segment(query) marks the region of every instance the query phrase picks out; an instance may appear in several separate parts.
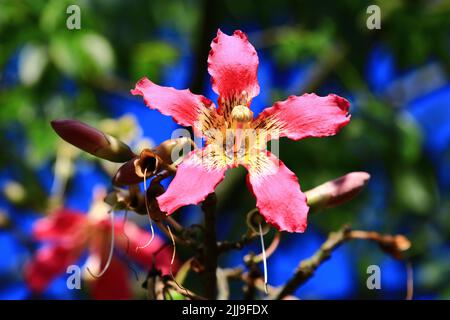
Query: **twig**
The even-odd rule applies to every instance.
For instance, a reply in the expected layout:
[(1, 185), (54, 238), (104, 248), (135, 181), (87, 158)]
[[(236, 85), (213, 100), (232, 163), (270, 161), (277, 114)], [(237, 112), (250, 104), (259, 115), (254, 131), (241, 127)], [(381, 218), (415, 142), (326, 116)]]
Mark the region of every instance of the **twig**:
[(335, 249), (346, 240), (350, 230), (348, 226), (346, 226), (339, 231), (330, 233), (327, 240), (323, 243), (318, 251), (311, 257), (305, 260), (301, 261), (296, 269), (294, 274), (290, 280), (284, 285), (276, 296), (276, 299), (281, 299), (285, 297), (294, 293), (296, 289), (310, 278), (314, 273), (318, 266), (329, 258), (333, 250)]
[(157, 300), (156, 287), (156, 278), (154, 277), (148, 277), (147, 280), (146, 284), (147, 292), (147, 299), (150, 300)]
[[(276, 250), (277, 249), (280, 242), (281, 234), (277, 230), (272, 241), (268, 248), (266, 250), (266, 258), (268, 259)], [(256, 256), (252, 256), (254, 264), (255, 263), (260, 263), (262, 260), (263, 262), (263, 254), (261, 253)], [(244, 257), (244, 260), (249, 259), (246, 257)]]
[(225, 241), (219, 242), (217, 245), (219, 254), (232, 250), (240, 250), (244, 248), (249, 243), (254, 240), (257, 235), (258, 234), (252, 233), (248, 233), (244, 235), (240, 238), (242, 239), (234, 242)]
[(165, 282), (166, 285), (180, 294), (192, 300), (207, 300), (205, 297), (198, 295), (193, 292), (189, 290), (184, 288), (180, 288), (174, 281), (170, 280), (169, 280)]
[(397, 259), (402, 259), (402, 253), (410, 248), (411, 243), (405, 236), (401, 235), (385, 235), (372, 231), (351, 230), (348, 236), (351, 239), (355, 239), (370, 240), (378, 243), (381, 249), (392, 256)]
[(223, 269), (222, 268), (223, 272), (228, 279), (241, 279), (241, 278), (244, 273), (244, 269), (240, 267), (235, 267), (233, 268), (227, 268)]
[[(265, 293), (266, 289), (266, 286), (262, 278), (260, 277), (256, 279), (255, 279), (253, 284), (260, 292)], [(251, 281), (249, 273), (243, 273), (240, 279), (244, 282), (248, 284)], [(274, 287), (269, 285), (267, 285), (267, 291), (269, 295), (270, 296), (274, 295), (277, 291), (278, 290)]]
[[(160, 221), (155, 221), (155, 223), (162, 232), (169, 238), (171, 238), (171, 236), (164, 224)], [(177, 243), (183, 244), (187, 245), (186, 244), (185, 240), (181, 238), (176, 235), (173, 235), (174, 238)]]
[(245, 283), (247, 283), (246, 284), (243, 289), (244, 293), (244, 299), (247, 300), (254, 300), (256, 292), (256, 283), (257, 279), (261, 278), (261, 273), (257, 266), (254, 262), (254, 258), (253, 260), (254, 255), (252, 255), (252, 257), (248, 259), (247, 266), (249, 270), (246, 274), (247, 275)]
[[(265, 285), (263, 279), (260, 277), (253, 280), (250, 275), (249, 272), (244, 272), (243, 268), (238, 267), (234, 268), (223, 269), (224, 274), (226, 274), (227, 278), (230, 279), (239, 280), (247, 284), (247, 286), (251, 280), (253, 284), (256, 289), (261, 292), (265, 293)], [(276, 294), (277, 290), (278, 289), (270, 285), (267, 285), (267, 289), (269, 296), (272, 296)]]
[(146, 288), (147, 295), (147, 299), (150, 300), (160, 300), (164, 298), (163, 290), (164, 286), (160, 273), (154, 269), (152, 269), (148, 274), (146, 279), (144, 283), (143, 284), (143, 288)]
[(166, 216), (166, 222), (170, 224), (175, 230), (175, 231), (179, 233), (183, 233), (184, 229), (185, 228), (174, 219), (173, 218), (168, 216), (167, 218)]
[[(345, 226), (337, 232), (330, 233), (327, 239), (315, 254), (309, 258), (300, 262), (290, 280), (280, 289), (276, 295), (276, 299), (282, 299), (288, 295), (294, 294), (295, 290), (313, 276), (316, 269), (324, 262), (329, 259), (331, 253), (345, 241), (356, 239), (370, 240), (379, 244), (382, 250), (394, 257), (394, 258), (401, 259), (402, 253), (408, 249), (411, 245), (408, 239), (401, 235), (385, 235), (372, 231), (350, 230), (350, 226)], [(408, 291), (410, 290), (408, 286)]]
[(229, 296), (229, 287), (228, 278), (227, 274), (224, 269), (220, 268), (217, 268), (217, 273), (216, 271), (217, 279), (217, 284), (218, 293), (217, 300), (228, 300)]
[(205, 200), (202, 205), (202, 208), (204, 212), (205, 219), (204, 242), (203, 261), (205, 269), (205, 296), (209, 299), (215, 299), (216, 295), (217, 283), (216, 271), (217, 267), (218, 252), (216, 236), (215, 215), (215, 209), (217, 200), (215, 193), (211, 193)]
[[(244, 257), (244, 261), (250, 271), (248, 273), (247, 280), (248, 280), (244, 289), (245, 296), (245, 300), (253, 300), (255, 294), (256, 282), (262, 276), (257, 264), (263, 261), (265, 262), (276, 250), (280, 242), (280, 232), (276, 232), (272, 242), (266, 251), (265, 255), (263, 250), (263, 252), (255, 256), (252, 252), (248, 254)], [(265, 268), (264, 277), (264, 290), (266, 294), (268, 294), (267, 287), (267, 274)]]
[(411, 300), (413, 299), (414, 285), (414, 281), (412, 263), (409, 261), (408, 260), (406, 264), (407, 274), (407, 289), (406, 300)]

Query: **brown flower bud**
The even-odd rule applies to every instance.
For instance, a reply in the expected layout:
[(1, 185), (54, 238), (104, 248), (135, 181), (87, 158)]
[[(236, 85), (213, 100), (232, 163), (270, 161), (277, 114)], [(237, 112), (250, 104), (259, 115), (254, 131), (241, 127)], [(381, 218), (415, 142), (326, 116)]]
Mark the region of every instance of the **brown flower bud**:
[(408, 250), (411, 246), (411, 243), (405, 236), (401, 235), (397, 235), (393, 236), (386, 236), (384, 237), (378, 242), (382, 250), (389, 254), (395, 258), (398, 259), (402, 259), (403, 257), (403, 253)]
[(126, 202), (129, 208), (136, 212), (138, 212), (143, 211), (140, 209), (144, 207), (144, 199), (143, 201), (144, 196), (141, 193), (140, 187), (137, 185), (130, 185), (128, 188), (128, 193), (125, 199)]
[(114, 190), (107, 194), (103, 201), (117, 210), (131, 210), (143, 215), (146, 214), (145, 207), (144, 197), (141, 193), (140, 189), (138, 185), (130, 185), (128, 190), (119, 188), (115, 188)]
[(186, 150), (190, 150), (196, 147), (194, 143), (191, 139), (186, 137), (174, 139), (169, 139), (163, 142), (153, 150), (157, 154), (158, 154), (165, 163), (171, 164), (177, 160), (181, 156), (179, 151)]
[(165, 190), (163, 186), (159, 183), (154, 183), (152, 182), (147, 190), (147, 197), (149, 214), (154, 221), (161, 221), (165, 219), (166, 218), (166, 214), (160, 210), (159, 205), (156, 199), (159, 195), (163, 194)]
[(140, 154), (139, 157), (135, 163), (135, 168), (136, 174), (140, 177), (144, 178), (144, 176), (149, 177), (153, 175), (159, 171), (161, 166), (163, 162), (160, 156), (154, 152), (148, 149), (143, 149)]
[(365, 172), (351, 172), (339, 178), (327, 182), (305, 192), (309, 206), (313, 207), (326, 208), (337, 206), (347, 202), (354, 198), (365, 186), (370, 179), (370, 175)]
[(109, 192), (104, 199), (105, 204), (106, 203), (116, 210), (125, 210), (129, 208), (129, 207), (126, 200), (125, 190), (115, 190), (110, 192)]
[(53, 120), (51, 124), (56, 133), (67, 142), (77, 147), (82, 150), (100, 158), (115, 162), (125, 162), (136, 156), (125, 143), (90, 126), (79, 121), (73, 120)]
[(133, 158), (120, 167), (113, 179), (113, 184), (118, 186), (138, 184), (144, 180), (144, 172), (146, 178), (149, 178), (156, 174), (160, 169), (163, 161), (159, 155), (148, 149), (143, 149), (140, 155)]

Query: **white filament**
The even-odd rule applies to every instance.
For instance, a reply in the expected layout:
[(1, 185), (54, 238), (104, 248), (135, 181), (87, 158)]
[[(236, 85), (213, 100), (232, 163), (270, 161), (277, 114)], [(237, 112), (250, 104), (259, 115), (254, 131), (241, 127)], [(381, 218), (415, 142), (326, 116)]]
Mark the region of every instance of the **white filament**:
[(115, 238), (114, 223), (114, 210), (110, 210), (111, 230), (111, 240), (109, 256), (105, 266), (101, 272), (97, 275), (93, 274), (89, 268), (87, 266), (87, 270), (90, 274), (92, 276), (95, 278), (100, 278), (108, 269), (111, 263), (113, 255), (114, 249)]
[(179, 284), (173, 274), (173, 264), (175, 259), (176, 253), (176, 244), (175, 239), (173, 235), (169, 225), (167, 225), (167, 227), (171, 240), (173, 248), (173, 251), (171, 260), (169, 268), (169, 272), (172, 279), (178, 287), (186, 292), (187, 296), (191, 296), (190, 295), (186, 288), (185, 288)]
[(169, 225), (167, 225), (167, 230), (168, 228), (169, 233), (172, 243), (173, 247), (173, 251), (171, 260), (169, 270), (172, 277), (174, 280), (174, 277), (172, 271), (172, 267), (175, 259), (176, 253), (176, 245), (175, 240), (172, 233)]
[(259, 232), (261, 243), (263, 259), (264, 277), (264, 289), (266, 294), (268, 294), (267, 285), (268, 281), (267, 262), (266, 254), (265, 249), (264, 240), (261, 223), (259, 223)]
[(144, 195), (145, 201), (145, 205), (149, 221), (150, 225), (151, 233), (151, 237), (149, 241), (144, 245), (142, 246), (138, 246), (136, 249), (136, 251), (143, 249), (149, 246), (152, 242), (155, 236), (155, 234), (153, 224), (148, 205), (147, 192), (147, 185), (146, 180), (147, 168), (145, 168), (144, 173), (144, 190), (145, 194)]

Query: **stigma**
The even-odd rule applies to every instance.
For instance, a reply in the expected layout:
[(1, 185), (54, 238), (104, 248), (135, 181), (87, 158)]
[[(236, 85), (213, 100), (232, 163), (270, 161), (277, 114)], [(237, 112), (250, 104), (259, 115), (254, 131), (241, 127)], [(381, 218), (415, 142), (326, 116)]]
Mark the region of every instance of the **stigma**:
[(232, 119), (236, 122), (241, 123), (246, 123), (250, 122), (253, 118), (253, 113), (250, 109), (249, 107), (242, 105), (237, 105), (233, 107), (231, 114)]

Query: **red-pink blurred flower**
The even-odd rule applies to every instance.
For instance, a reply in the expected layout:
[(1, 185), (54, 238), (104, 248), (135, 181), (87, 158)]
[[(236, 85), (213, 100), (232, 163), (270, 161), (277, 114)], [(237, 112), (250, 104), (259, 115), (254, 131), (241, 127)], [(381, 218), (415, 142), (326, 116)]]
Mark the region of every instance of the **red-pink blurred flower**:
[(296, 140), (311, 137), (322, 137), (334, 135), (350, 121), (349, 111), (349, 101), (332, 93), (324, 98), (311, 93), (300, 96), (290, 96), (286, 101), (276, 102), (272, 107), (265, 109), (255, 120), (249, 107), (253, 98), (258, 95), (260, 89), (257, 78), (258, 58), (257, 53), (243, 32), (236, 31), (230, 36), (219, 31), (212, 43), (208, 59), (208, 70), (211, 77), (213, 90), (219, 95), (218, 108), (208, 99), (200, 95), (193, 94), (188, 90), (178, 90), (157, 85), (146, 78), (141, 79), (131, 92), (135, 95), (142, 95), (147, 106), (173, 118), (179, 125), (192, 126), (195, 134), (205, 138), (205, 148), (192, 151), (179, 166), (175, 177), (166, 192), (157, 199), (162, 210), (170, 214), (181, 206), (200, 203), (222, 180), (228, 168), (243, 165), (248, 171), (247, 182), (257, 200), (257, 207), (268, 223), (275, 225), (278, 229), (293, 232), (302, 232), (306, 229), (308, 208), (305, 195), (301, 192), (297, 177), (285, 165), (266, 149), (267, 141), (274, 138), (285, 137)]
[[(59, 275), (65, 273), (68, 266), (76, 263), (85, 251), (89, 250), (88, 267), (95, 272), (104, 268), (108, 260), (111, 243), (111, 234), (112, 228), (111, 223), (105, 211), (103, 217), (98, 217), (98, 215), (86, 214), (67, 209), (59, 209), (49, 216), (39, 220), (35, 223), (33, 232), (35, 239), (49, 243), (44, 247), (39, 249), (31, 261), (25, 266), (25, 279), (28, 285), (33, 292), (39, 293), (45, 290), (53, 279)], [(171, 246), (164, 247), (163, 240), (155, 236), (152, 245), (136, 252), (136, 248), (148, 240), (151, 235), (130, 221), (126, 222), (126, 237), (123, 232), (124, 220), (116, 220), (114, 227), (114, 253), (109, 266), (102, 276), (92, 281), (91, 286), (91, 293), (95, 299), (128, 299), (132, 297), (129, 268), (123, 258), (126, 254), (143, 267), (151, 268), (154, 262), (156, 269), (161, 270), (162, 274), (169, 274), (172, 251)], [(174, 271), (179, 266), (176, 260), (173, 266)], [(122, 258), (117, 254), (120, 250)], [(157, 250), (163, 248), (156, 254)]]

